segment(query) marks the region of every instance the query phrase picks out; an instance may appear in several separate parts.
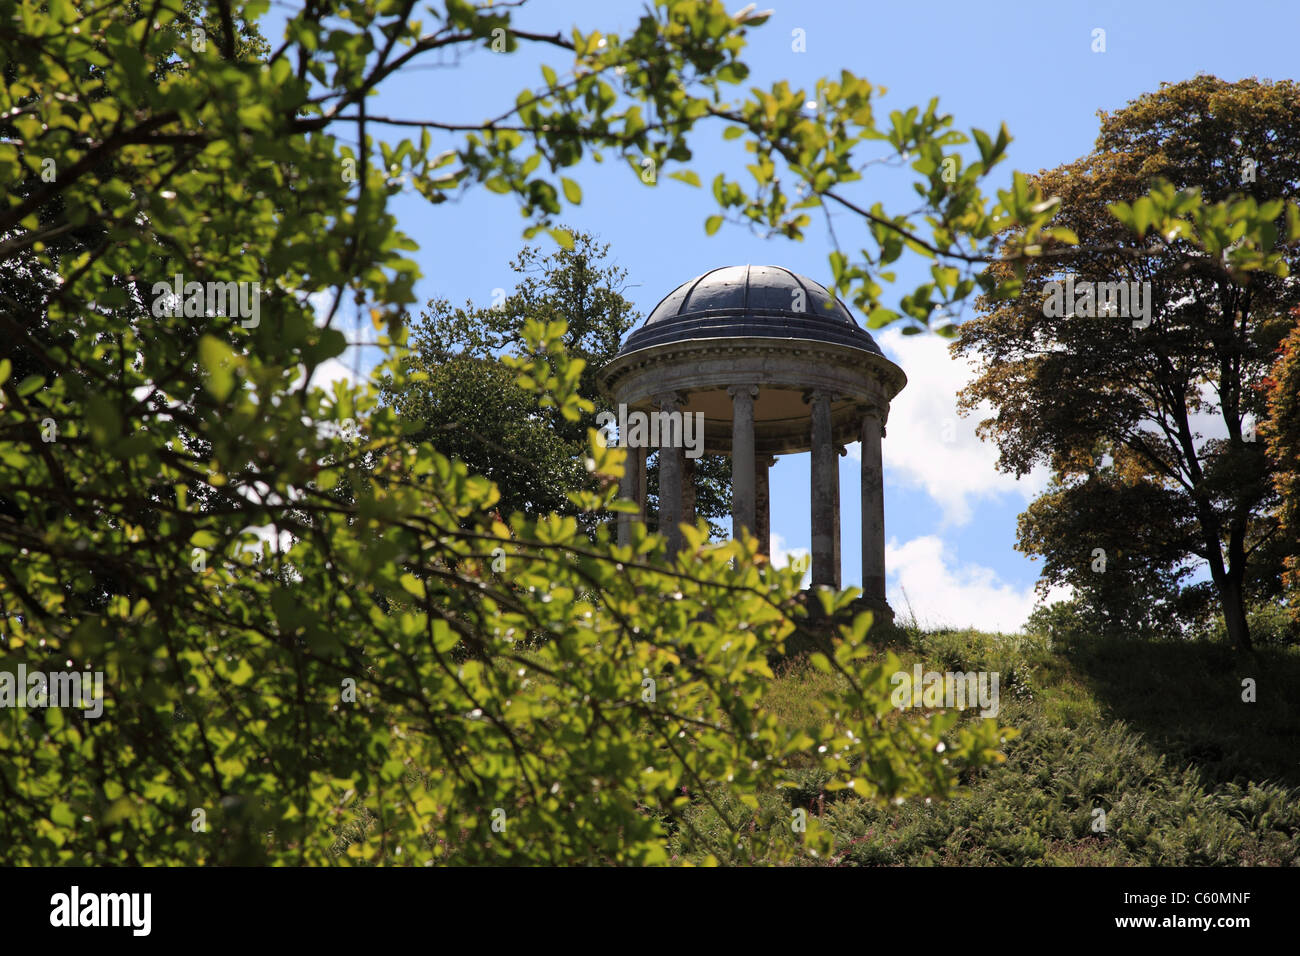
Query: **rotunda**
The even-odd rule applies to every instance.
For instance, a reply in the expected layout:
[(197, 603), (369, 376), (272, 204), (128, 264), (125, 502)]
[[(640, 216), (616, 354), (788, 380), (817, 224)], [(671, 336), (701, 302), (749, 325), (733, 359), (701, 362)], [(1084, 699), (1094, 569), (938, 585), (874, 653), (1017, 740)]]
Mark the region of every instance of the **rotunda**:
[[(846, 306), (819, 283), (778, 266), (719, 267), (688, 281), (667, 295), (630, 335), (617, 355), (601, 372), (602, 391), (620, 408), (620, 422), (632, 411), (655, 418), (660, 464), (660, 519), (673, 549), (681, 546), (680, 522), (693, 519), (692, 459), (687, 457), (682, 437), (696, 421), (703, 424), (703, 453), (727, 455), (732, 459), (733, 535), (749, 530), (767, 553), (770, 528), (769, 469), (776, 456), (811, 452), (811, 585), (841, 587), (839, 457), (849, 442), (862, 441), (860, 480), (863, 599), (868, 606), (888, 613), (885, 597), (885, 543), (881, 444), (891, 401), (907, 383), (903, 370), (888, 359)], [(644, 518), (646, 456), (653, 448), (620, 435), (630, 454), (620, 494), (638, 503)], [(634, 515), (620, 515), (620, 541), (627, 542)]]

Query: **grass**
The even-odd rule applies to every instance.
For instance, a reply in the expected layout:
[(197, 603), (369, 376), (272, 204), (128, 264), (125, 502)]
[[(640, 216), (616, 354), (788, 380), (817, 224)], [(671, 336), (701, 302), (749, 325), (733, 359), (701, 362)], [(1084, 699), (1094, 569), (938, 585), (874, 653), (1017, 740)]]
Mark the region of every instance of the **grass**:
[[(907, 667), (918, 661), (933, 671), (998, 670), (1002, 686), (1000, 722), (1021, 732), (1006, 745), (1007, 763), (976, 776), (951, 802), (878, 806), (849, 795), (837, 800), (819, 790), (823, 782), (811, 770), (793, 789), (760, 795), (760, 805), (777, 833), (793, 807), (805, 807), (835, 836), (835, 855), (822, 863), (833, 865), (1300, 865), (1300, 660), (1300, 648), (1266, 648), (1243, 658), (1223, 645), (1206, 643), (1149, 643), (1118, 639), (1078, 639), (1064, 643), (1037, 636), (1011, 636), (952, 630), (925, 631), (913, 626), (893, 630), (887, 641)], [(796, 664), (779, 675), (769, 705), (782, 721), (800, 727), (812, 718), (806, 703), (818, 690), (834, 689), (834, 677)], [(690, 811), (694, 830), (725, 844), (722, 821), (701, 803)], [(683, 829), (673, 839), (678, 858), (699, 859), (703, 854)], [(1254, 704), (1241, 700), (1246, 677), (1256, 681)]]
[[(873, 643), (898, 655), (906, 669), (919, 662), (929, 671), (998, 671), (1001, 691), (999, 722), (1020, 732), (1005, 744), (1006, 763), (968, 778), (952, 801), (880, 806), (843, 791), (827, 793), (825, 775), (811, 766), (794, 774), (793, 787), (758, 794), (760, 826), (777, 841), (796, 840), (789, 827), (792, 809), (803, 808), (834, 836), (835, 851), (821, 865), (1043, 865), (1176, 866), (1300, 865), (1300, 646), (1265, 647), (1242, 657), (1224, 644), (989, 634), (971, 630), (923, 629), (913, 622), (879, 632)], [(786, 726), (808, 728), (816, 722), (811, 700), (840, 689), (837, 676), (818, 671), (797, 658), (780, 666), (764, 705)], [(706, 846), (727, 846), (726, 826), (697, 793), (682, 825), (670, 836), (670, 851), (677, 862), (704, 860)], [(335, 853), (372, 837), (377, 820), (361, 800), (335, 830)], [(733, 820), (753, 817), (719, 787), (709, 795)], [(1242, 701), (1245, 679), (1255, 680), (1255, 703)]]

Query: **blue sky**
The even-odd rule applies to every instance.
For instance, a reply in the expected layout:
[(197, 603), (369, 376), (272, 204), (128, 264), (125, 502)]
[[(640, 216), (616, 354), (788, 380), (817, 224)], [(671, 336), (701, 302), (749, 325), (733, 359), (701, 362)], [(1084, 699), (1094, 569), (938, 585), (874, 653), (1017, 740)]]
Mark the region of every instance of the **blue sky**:
[[(1005, 186), (1013, 168), (1031, 172), (1065, 163), (1089, 151), (1097, 132), (1097, 110), (1114, 110), (1142, 93), (1205, 71), (1227, 79), (1292, 77), (1300, 5), (1291, 0), (1236, 5), (1200, 0), (1177, 2), (930, 2), (817, 2), (758, 4), (775, 12), (766, 25), (750, 33), (750, 84), (764, 87), (781, 79), (810, 90), (817, 79), (847, 69), (888, 90), (877, 105), (877, 117), (937, 98), (958, 129), (1008, 127), (1013, 145), (988, 187)], [(1017, 482), (994, 469), (995, 451), (974, 437), (974, 420), (956, 417), (953, 396), (970, 372), (948, 356), (944, 340), (883, 330), (876, 339), (909, 376), (909, 385), (895, 401), (884, 446), (890, 601), (898, 612), (912, 608), (923, 622), (1015, 629), (1033, 605), (1037, 565), (1014, 550), (1017, 514), (1045, 481), (1041, 474)], [(826, 230), (814, 224), (803, 243), (764, 239), (730, 223), (708, 238), (702, 224), (716, 209), (710, 193), (661, 177), (655, 187), (643, 186), (624, 164), (606, 161), (568, 173), (583, 184), (583, 203), (565, 211), (565, 224), (597, 234), (629, 275), (626, 293), (643, 315), (678, 284), (710, 268), (734, 263), (780, 264), (826, 283), (831, 242)], [(432, 207), (412, 192), (392, 205), (400, 227), (420, 244), (417, 295), (488, 304), (495, 288), (512, 286), (508, 263), (520, 246), (523, 222), (512, 199), (480, 191), (454, 204)], [(415, 70), (393, 77), (367, 108), (372, 115), (451, 121), (479, 120), (506, 110), (520, 90), (540, 82), (539, 63), (565, 66), (559, 52), (475, 53), (456, 66)], [(533, 1), (515, 15), (520, 27), (548, 31), (573, 26), (623, 34), (636, 23), (641, 3)], [(782, 458), (773, 470), (772, 529), (778, 547), (800, 551), (809, 543), (808, 461), (805, 455)], [(856, 585), (860, 576), (856, 445), (842, 464), (844, 582)], [(707, 185), (719, 170), (743, 181), (742, 156), (712, 128), (695, 139), (693, 167)], [(898, 176), (887, 172), (862, 191), (894, 212), (912, 208), (916, 197)], [(886, 305), (921, 281), (926, 262), (905, 262)], [(860, 234), (852, 220), (839, 218), (835, 226), (846, 247)], [(279, 2), (264, 30), (278, 40), (277, 16), (290, 6)], [(807, 52), (792, 51), (792, 30), (803, 30)], [(1093, 30), (1105, 30), (1105, 53), (1093, 52)], [(450, 148), (454, 141), (434, 136), (434, 151)]]

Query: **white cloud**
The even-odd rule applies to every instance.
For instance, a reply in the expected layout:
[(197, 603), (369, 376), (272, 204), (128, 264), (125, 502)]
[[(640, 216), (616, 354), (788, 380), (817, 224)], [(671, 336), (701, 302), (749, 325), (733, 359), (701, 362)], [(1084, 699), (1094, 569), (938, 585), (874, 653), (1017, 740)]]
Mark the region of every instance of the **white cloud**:
[(1201, 383), (1198, 388), (1201, 399), (1208, 403), (1209, 407), (1200, 411), (1190, 412), (1188, 416), (1189, 425), (1197, 440), (1196, 446), (1200, 451), (1204, 442), (1213, 439), (1225, 439), (1229, 437), (1228, 430), (1220, 405), (1218, 392), (1211, 383)]
[[(306, 298), (315, 315), (315, 321), (317, 325), (324, 325), (334, 304), (337, 292), (332, 288), (310, 293)], [(339, 307), (342, 309), (342, 302)]]
[(270, 544), (273, 552), (284, 554), (290, 550), (295, 540), (290, 531), (282, 530), (277, 533), (273, 525), (246, 526), (241, 533), (256, 535), (257, 542), (247, 542), (236, 550), (240, 551), (260, 555), (264, 544)]
[[(336, 358), (330, 358), (319, 363), (314, 369), (311, 381), (312, 387), (319, 387), (330, 392), (334, 382), (342, 381), (357, 385), (363, 384), (366, 380), (364, 374), (358, 379), (351, 366)], [(300, 364), (296, 370), (294, 379), (289, 387), (289, 392), (301, 387), (305, 366)]]
[[(963, 419), (956, 411), (956, 393), (976, 376), (968, 361), (955, 359), (948, 351), (948, 341), (935, 335), (906, 336), (892, 328), (875, 336), (882, 347), (907, 373), (908, 384), (892, 403), (883, 450), (885, 472), (892, 478), (922, 487), (941, 507), (944, 525), (964, 525), (973, 517), (972, 502), (1013, 492), (1029, 501), (1047, 486), (1047, 471), (1039, 468), (1022, 479), (996, 471), (996, 446), (980, 440), (975, 433), (976, 422), (989, 415), (984, 410)], [(853, 445), (850, 454), (860, 457), (860, 445)]]
[[(939, 536), (926, 535), (899, 545), (895, 539), (889, 541), (886, 550), (886, 566), (893, 584), (886, 596), (900, 619), (914, 613), (918, 624), (924, 627), (949, 626), (999, 632), (1015, 632), (1023, 627), (1037, 600), (1033, 585), (1020, 588), (1000, 580), (995, 570), (976, 564), (960, 564)], [(1069, 597), (1069, 589), (1053, 589), (1048, 596), (1048, 603)]]
[[(783, 568), (790, 564), (790, 558), (807, 561), (806, 567), (810, 569), (810, 552), (808, 548), (798, 547), (787, 547), (784, 538), (779, 533), (771, 532), (769, 539), (769, 553), (772, 565), (777, 568)], [(803, 581), (803, 586), (807, 586), (810, 570), (805, 570)]]
[[(311, 384), (329, 390), (334, 382), (341, 380), (360, 385), (367, 379), (368, 369), (363, 361), (360, 378), (353, 371), (353, 360), (360, 346), (350, 344), (340, 358), (326, 359), (316, 367)], [(308, 295), (307, 302), (313, 310), (316, 324), (323, 327), (335, 301), (336, 289), (324, 289)], [(333, 327), (344, 332), (350, 341), (362, 339), (361, 330), (353, 327), (357, 324), (349, 307), (346, 319), (342, 305), (334, 316)]]
[(354, 384), (359, 384), (364, 379), (359, 379), (348, 365), (336, 358), (331, 358), (325, 360), (316, 366), (312, 377), (311, 384), (329, 390), (334, 382), (342, 380)]

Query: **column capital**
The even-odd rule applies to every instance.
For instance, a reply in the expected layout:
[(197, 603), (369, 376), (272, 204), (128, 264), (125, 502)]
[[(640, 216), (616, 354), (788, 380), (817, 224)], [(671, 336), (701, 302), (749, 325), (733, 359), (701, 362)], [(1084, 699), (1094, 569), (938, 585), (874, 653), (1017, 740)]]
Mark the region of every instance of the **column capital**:
[(676, 410), (686, 403), (686, 397), (683, 393), (675, 391), (668, 391), (655, 394), (651, 399), (655, 407), (663, 411), (671, 411)]
[(855, 408), (859, 414), (865, 417), (874, 417), (878, 419), (883, 423), (887, 419), (889, 410), (887, 404), (883, 405), (873, 401), (863, 400), (855, 403)]
[(728, 386), (726, 390), (728, 395), (734, 399), (742, 395), (747, 395), (751, 400), (757, 397), (759, 393), (759, 387), (755, 384), (742, 384), (736, 385)]
[(878, 424), (881, 436), (885, 436), (885, 428), (889, 411), (888, 404), (882, 405), (877, 403), (864, 401), (854, 405), (863, 420), (863, 428), (868, 427), (868, 422), (873, 420)]
[(802, 394), (803, 401), (807, 404), (813, 404), (821, 401), (834, 402), (843, 396), (828, 389), (822, 388), (806, 389)]

